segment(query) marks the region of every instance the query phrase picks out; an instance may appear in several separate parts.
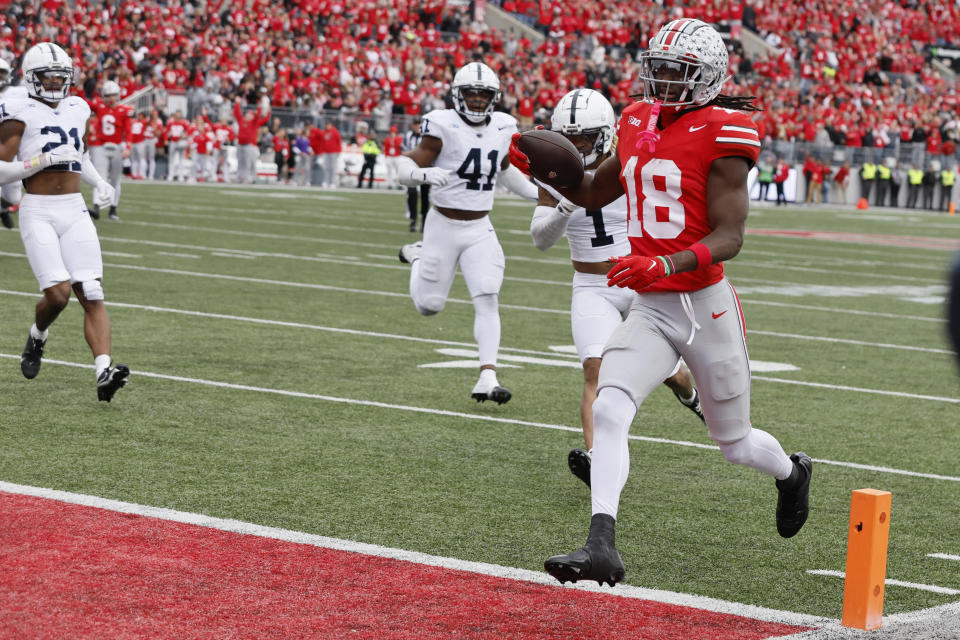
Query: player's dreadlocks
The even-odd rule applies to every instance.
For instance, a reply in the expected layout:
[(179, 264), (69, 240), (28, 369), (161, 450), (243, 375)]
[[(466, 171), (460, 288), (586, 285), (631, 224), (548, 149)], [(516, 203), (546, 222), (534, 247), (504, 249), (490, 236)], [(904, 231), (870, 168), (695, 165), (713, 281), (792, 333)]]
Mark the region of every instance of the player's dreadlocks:
[(763, 109), (754, 104), (755, 96), (733, 96), (720, 94), (708, 104), (723, 108), (744, 111), (762, 111)]

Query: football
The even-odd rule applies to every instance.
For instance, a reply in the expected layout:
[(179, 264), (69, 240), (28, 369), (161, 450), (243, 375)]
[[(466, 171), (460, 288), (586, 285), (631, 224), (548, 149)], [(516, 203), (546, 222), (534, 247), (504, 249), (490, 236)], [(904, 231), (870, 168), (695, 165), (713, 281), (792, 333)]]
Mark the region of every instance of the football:
[(528, 157), (531, 174), (540, 181), (555, 187), (575, 187), (581, 182), (584, 172), (581, 156), (576, 147), (568, 139), (558, 132), (545, 129), (535, 129), (523, 133), (517, 142), (518, 148)]

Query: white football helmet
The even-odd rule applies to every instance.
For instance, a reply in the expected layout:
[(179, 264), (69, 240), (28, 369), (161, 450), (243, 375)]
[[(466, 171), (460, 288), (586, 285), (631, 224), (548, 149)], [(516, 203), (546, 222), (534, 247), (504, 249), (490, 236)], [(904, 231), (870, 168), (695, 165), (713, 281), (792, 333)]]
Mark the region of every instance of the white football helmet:
[[(469, 121), (478, 124), (484, 121), (493, 111), (501, 96), (500, 85), (498, 77), (490, 67), (480, 62), (471, 62), (464, 66), (455, 74), (451, 89), (455, 111)], [(467, 90), (489, 93), (489, 98), (485, 107), (481, 110), (470, 110), (463, 92)]]
[(572, 90), (562, 97), (554, 109), (551, 119), (551, 130), (567, 135), (595, 135), (593, 150), (587, 154), (581, 153), (585, 167), (591, 165), (599, 158), (610, 151), (613, 142), (616, 123), (616, 117), (612, 105), (600, 92), (586, 88)]
[(12, 69), (8, 61), (1, 57), (0, 58), (0, 91), (7, 86), (12, 78), (11, 77)]
[(119, 84), (112, 80), (108, 80), (103, 83), (100, 92), (102, 97), (106, 98), (109, 97), (114, 97), (119, 98), (121, 91)]
[[(74, 82), (73, 64), (69, 55), (58, 45), (49, 42), (45, 42), (36, 45), (29, 49), (24, 56), (22, 63), (22, 69), (24, 81), (28, 94), (33, 97), (51, 101), (60, 101), (67, 97)], [(46, 90), (43, 86), (43, 79), (50, 76), (63, 78), (63, 85), (58, 90)]]
[(639, 76), (643, 83), (645, 101), (661, 100), (664, 106), (703, 105), (716, 98), (727, 78), (728, 56), (726, 45), (718, 32), (707, 23), (694, 19), (681, 18), (670, 22), (663, 26), (649, 42), (649, 48), (639, 54)]

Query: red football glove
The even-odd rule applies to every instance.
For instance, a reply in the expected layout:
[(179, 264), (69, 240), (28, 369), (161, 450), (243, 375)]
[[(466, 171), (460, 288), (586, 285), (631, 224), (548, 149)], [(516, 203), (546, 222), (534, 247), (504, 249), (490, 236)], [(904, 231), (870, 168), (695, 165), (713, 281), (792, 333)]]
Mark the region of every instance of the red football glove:
[(510, 163), (526, 175), (530, 176), (529, 158), (519, 148), (517, 144), (521, 134), (519, 132), (512, 134), (511, 141), (508, 153)]
[(638, 292), (648, 287), (658, 280), (670, 275), (670, 267), (666, 259), (659, 257), (653, 257), (634, 255), (615, 257), (610, 258), (614, 265), (607, 274), (608, 286), (626, 287)]

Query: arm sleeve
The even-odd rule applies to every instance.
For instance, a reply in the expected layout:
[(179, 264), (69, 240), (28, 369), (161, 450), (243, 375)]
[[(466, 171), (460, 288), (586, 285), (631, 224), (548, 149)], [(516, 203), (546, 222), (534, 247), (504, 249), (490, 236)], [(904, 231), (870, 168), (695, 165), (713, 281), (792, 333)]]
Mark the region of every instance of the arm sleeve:
[(530, 232), (535, 246), (543, 252), (551, 247), (565, 234), (570, 215), (566, 210), (559, 205), (555, 207), (540, 205), (535, 208), (530, 227)]
[(39, 171), (39, 167), (35, 168), (29, 166), (29, 161), (19, 161), (15, 160), (11, 162), (0, 161), (0, 184), (6, 184), (22, 180), (30, 176)]
[(522, 172), (511, 164), (508, 168), (500, 173), (501, 183), (510, 191), (522, 197), (537, 202), (539, 192), (537, 186), (526, 178)]
[(89, 152), (84, 152), (81, 164), (81, 177), (84, 182), (90, 185), (95, 186), (104, 180), (103, 179), (94, 166), (90, 157)]

